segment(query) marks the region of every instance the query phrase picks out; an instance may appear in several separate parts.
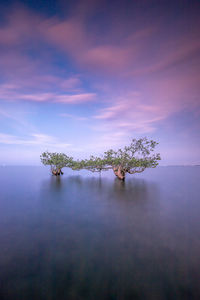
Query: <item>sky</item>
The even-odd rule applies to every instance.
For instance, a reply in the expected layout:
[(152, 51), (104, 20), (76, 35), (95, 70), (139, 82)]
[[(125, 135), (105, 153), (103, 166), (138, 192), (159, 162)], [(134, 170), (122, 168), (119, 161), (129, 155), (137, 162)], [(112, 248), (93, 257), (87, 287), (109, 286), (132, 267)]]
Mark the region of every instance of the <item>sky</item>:
[(160, 142), (156, 149), (161, 155), (161, 165), (177, 165), (200, 164), (200, 4), (200, 0), (122, 0), (85, 0), (61, 1), (57, 0), (19, 1), (1, 0), (0, 5), (0, 165), (40, 165), (40, 153), (47, 150), (65, 153), (76, 158), (86, 158), (91, 154), (98, 155), (111, 148), (117, 149), (129, 144), (132, 138), (146, 137)]

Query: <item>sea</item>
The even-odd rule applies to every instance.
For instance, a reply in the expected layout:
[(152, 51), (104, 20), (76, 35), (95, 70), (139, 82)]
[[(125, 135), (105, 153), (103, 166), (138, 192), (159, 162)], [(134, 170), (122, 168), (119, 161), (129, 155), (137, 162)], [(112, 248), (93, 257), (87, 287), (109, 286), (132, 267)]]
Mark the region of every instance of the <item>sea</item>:
[(132, 300), (136, 299), (149, 300), (200, 300), (200, 166), (168, 166), (145, 170), (142, 174), (127, 175), (125, 182), (117, 179), (111, 171), (105, 172), (100, 175), (86, 171), (71, 171), (65, 168), (63, 176), (52, 176), (48, 167), (38, 166), (5, 166), (0, 168), (0, 300), (80, 300), (84, 299), (95, 300)]

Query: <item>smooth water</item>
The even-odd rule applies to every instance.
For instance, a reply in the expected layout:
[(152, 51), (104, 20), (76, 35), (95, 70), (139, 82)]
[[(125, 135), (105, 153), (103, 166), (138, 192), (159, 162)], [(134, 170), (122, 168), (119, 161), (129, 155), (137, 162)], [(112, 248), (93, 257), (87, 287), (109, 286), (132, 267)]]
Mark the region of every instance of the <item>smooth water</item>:
[(166, 299), (176, 299), (185, 300), (200, 299), (200, 167), (159, 167), (134, 176), (129, 175), (125, 182), (121, 182), (111, 173), (105, 173), (100, 177), (91, 173), (66, 172), (61, 178), (51, 176), (47, 168), (39, 167), (0, 167), (0, 299), (35, 300), (41, 299), (48, 300), (74, 300), (89, 299), (102, 300), (145, 299), (149, 300)]

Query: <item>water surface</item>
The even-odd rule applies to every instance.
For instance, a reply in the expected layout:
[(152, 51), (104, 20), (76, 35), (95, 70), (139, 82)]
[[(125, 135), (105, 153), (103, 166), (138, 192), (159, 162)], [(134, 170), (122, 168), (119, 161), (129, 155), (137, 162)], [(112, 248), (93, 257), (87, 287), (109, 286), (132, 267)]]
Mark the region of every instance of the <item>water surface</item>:
[(90, 299), (101, 300), (145, 299), (149, 300), (166, 299), (176, 299), (185, 300), (200, 299), (200, 185), (200, 167), (160, 167), (148, 170), (141, 174), (128, 176), (125, 182), (121, 182), (111, 173), (103, 173), (101, 177), (85, 172), (73, 172), (67, 171), (61, 178), (51, 176), (47, 168), (39, 167), (0, 167), (0, 299), (5, 300), (15, 299), (74, 300)]

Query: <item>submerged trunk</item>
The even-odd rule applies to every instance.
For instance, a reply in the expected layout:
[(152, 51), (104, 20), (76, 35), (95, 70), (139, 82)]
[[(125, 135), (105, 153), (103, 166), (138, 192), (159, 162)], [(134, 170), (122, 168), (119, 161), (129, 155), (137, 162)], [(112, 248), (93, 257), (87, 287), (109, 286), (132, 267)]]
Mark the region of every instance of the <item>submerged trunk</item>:
[(60, 168), (59, 168), (55, 170), (52, 170), (52, 174), (56, 176), (59, 176), (60, 174), (63, 175), (64, 174)]
[(124, 180), (125, 178), (125, 174), (126, 174), (125, 170), (122, 170), (124, 169), (120, 166), (116, 166), (114, 167), (113, 168), (114, 174), (119, 178), (117, 179)]

